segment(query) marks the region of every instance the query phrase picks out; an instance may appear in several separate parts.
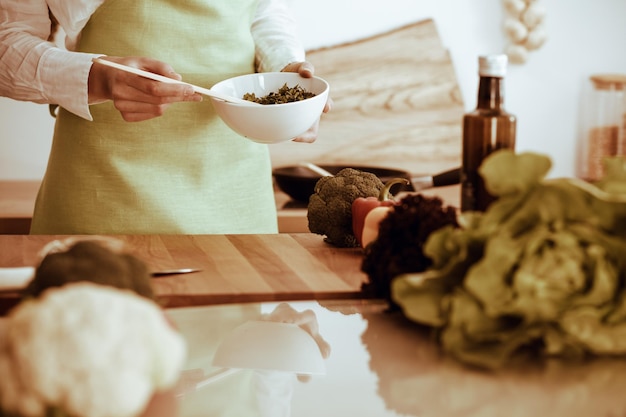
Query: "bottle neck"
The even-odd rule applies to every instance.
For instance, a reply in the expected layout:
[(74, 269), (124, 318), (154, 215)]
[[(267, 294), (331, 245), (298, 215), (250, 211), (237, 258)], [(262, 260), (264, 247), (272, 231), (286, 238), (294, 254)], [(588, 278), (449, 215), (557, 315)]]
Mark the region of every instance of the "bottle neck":
[(503, 107), (504, 103), (504, 97), (503, 78), (487, 76), (480, 76), (478, 93), (477, 108), (480, 109), (499, 109)]

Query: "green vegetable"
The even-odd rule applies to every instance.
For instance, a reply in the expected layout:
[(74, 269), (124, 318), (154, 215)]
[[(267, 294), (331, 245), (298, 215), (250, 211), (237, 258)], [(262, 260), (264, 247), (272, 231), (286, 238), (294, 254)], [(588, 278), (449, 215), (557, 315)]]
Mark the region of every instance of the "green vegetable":
[(39, 416), (53, 417), (140, 416), (153, 396), (173, 388), (180, 378), (180, 371), (186, 357), (186, 345), (183, 337), (171, 324), (158, 304), (129, 290), (83, 281), (48, 289), (40, 297), (28, 299), (15, 307), (3, 321), (0, 347), (0, 415), (16, 417)]
[(551, 163), (546, 156), (531, 153), (518, 154), (503, 149), (489, 156), (480, 168), (488, 191), (499, 198), (484, 213), (468, 212), (458, 217), (461, 228), (445, 227), (431, 234), (423, 251), (432, 259), (433, 265), (425, 273), (400, 275), (392, 283), (392, 297), (409, 319), (432, 327), (443, 348), (461, 361), (487, 368), (497, 368), (523, 353), (542, 356), (579, 357), (598, 355), (626, 355), (626, 164), (615, 161), (607, 175), (597, 186), (572, 178), (545, 179)]
[(307, 216), (309, 230), (313, 233), (324, 235), (327, 242), (338, 247), (359, 247), (359, 244), (353, 232), (352, 223), (352, 202), (358, 198), (378, 196), (384, 185), (380, 179), (374, 174), (350, 168), (345, 168), (332, 177), (323, 177), (319, 179), (309, 200)]
[(274, 104), (282, 104), (304, 100), (315, 96), (315, 94), (308, 91), (299, 85), (290, 88), (286, 83), (276, 92), (271, 92), (263, 97), (258, 97), (253, 93), (248, 93), (244, 94), (243, 99), (265, 105)]

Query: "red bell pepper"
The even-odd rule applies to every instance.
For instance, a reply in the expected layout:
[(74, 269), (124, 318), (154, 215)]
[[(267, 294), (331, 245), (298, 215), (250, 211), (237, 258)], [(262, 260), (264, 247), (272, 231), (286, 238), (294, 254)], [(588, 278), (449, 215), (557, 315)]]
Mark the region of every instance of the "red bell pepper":
[(390, 190), (393, 185), (401, 183), (405, 184), (409, 184), (409, 180), (405, 178), (394, 178), (386, 183), (385, 185), (381, 190), (378, 197), (360, 197), (355, 199), (352, 203), (352, 224), (353, 232), (359, 244), (363, 247), (363, 235), (366, 217), (374, 208), (387, 206), (391, 207), (397, 202), (390, 197)]

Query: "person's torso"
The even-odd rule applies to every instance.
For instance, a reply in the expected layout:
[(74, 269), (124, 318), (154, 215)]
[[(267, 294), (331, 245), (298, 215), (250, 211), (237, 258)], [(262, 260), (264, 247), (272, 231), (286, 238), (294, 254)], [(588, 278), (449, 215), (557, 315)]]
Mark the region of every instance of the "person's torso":
[[(94, 122), (89, 122), (61, 109), (57, 122), (48, 170), (38, 200), (33, 226), (33, 233), (270, 233), (276, 231), (276, 217), (271, 185), (271, 170), (267, 148), (236, 135), (215, 115), (209, 99), (200, 102), (174, 103), (163, 116), (142, 122), (132, 123), (124, 121), (112, 102), (91, 106)], [(220, 1), (184, 0), (107, 0), (92, 16), (82, 33), (77, 46), (78, 51), (101, 53), (113, 56), (146, 56), (167, 62), (189, 82), (207, 87), (222, 79), (254, 71), (254, 43), (249, 29), (257, 5), (255, 0)]]

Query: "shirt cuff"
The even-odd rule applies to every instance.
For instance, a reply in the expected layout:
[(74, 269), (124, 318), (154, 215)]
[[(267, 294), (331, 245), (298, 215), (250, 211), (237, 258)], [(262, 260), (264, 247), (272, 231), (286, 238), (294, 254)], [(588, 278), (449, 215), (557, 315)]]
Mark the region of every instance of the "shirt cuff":
[(260, 3), (254, 20), (251, 26), (251, 31), (255, 41), (256, 48), (255, 52), (256, 70), (260, 72), (273, 72), (282, 70), (288, 64), (294, 62), (301, 62), (305, 60), (305, 51), (297, 36), (297, 24), (293, 14), (289, 7), (282, 2), (265, 1)]
[(103, 54), (93, 54), (70, 52), (57, 48), (50, 48), (41, 58), (39, 75), (42, 85), (47, 87), (44, 93), (47, 100), (86, 120), (92, 121), (93, 117), (90, 112), (88, 98), (88, 80), (93, 58), (101, 56)]

